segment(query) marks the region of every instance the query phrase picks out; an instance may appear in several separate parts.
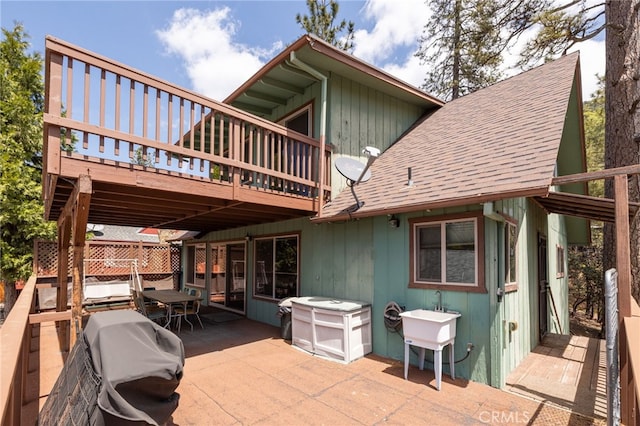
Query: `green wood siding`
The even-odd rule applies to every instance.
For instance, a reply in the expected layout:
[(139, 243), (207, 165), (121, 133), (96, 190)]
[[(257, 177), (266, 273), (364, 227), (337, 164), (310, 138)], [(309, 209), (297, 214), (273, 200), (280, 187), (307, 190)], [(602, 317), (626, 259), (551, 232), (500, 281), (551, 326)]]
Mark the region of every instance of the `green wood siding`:
[[(492, 362), (492, 385), (498, 387), (504, 386), (507, 375), (532, 351), (539, 342), (539, 332), (538, 243), (538, 234), (543, 235), (547, 241), (548, 276), (550, 291), (553, 296), (560, 321), (562, 332), (568, 334), (568, 289), (566, 273), (562, 278), (556, 277), (556, 246), (559, 245), (565, 248), (565, 263), (567, 245), (563, 217), (556, 215), (547, 216), (533, 201), (520, 198), (496, 203), (496, 211), (504, 213), (518, 222), (517, 257), (517, 276), (518, 290), (504, 295), (502, 303), (492, 304), (493, 320), (492, 337), (497, 361)], [(550, 297), (548, 297), (548, 313), (547, 318), (548, 332), (560, 334)], [(487, 234), (493, 234), (496, 244), (490, 243), (486, 234), (488, 244), (498, 247), (503, 247), (496, 242), (504, 237), (500, 222), (488, 227)], [(499, 277), (504, 277), (503, 251), (497, 254), (497, 273)], [(510, 323), (517, 324), (517, 330), (509, 332)]]
[(337, 75), (332, 75), (330, 80), (329, 91), (330, 131), (328, 132), (327, 141), (335, 146), (335, 154), (361, 157), (361, 150), (366, 146), (375, 146), (383, 151), (396, 141), (400, 135), (416, 122), (425, 112), (423, 108), (402, 102), (395, 98)]
[[(456, 365), (456, 375), (501, 388), (508, 375), (538, 343), (538, 318), (537, 235), (541, 234), (547, 237), (549, 281), (559, 315), (562, 333), (569, 332), (567, 277), (556, 277), (556, 245), (566, 247), (563, 218), (556, 215), (547, 216), (535, 203), (526, 199), (515, 199), (495, 202), (495, 210), (517, 221), (517, 274), (518, 290), (506, 294), (499, 302), (496, 289), (503, 286), (504, 268), (504, 224), (486, 217), (479, 222), (485, 228), (485, 283), (488, 293), (474, 293), (442, 290), (443, 305), (462, 314), (457, 323), (455, 360), (465, 357), (467, 343), (473, 343), (474, 349), (468, 358)], [(292, 233), (300, 234), (300, 296), (314, 295), (364, 301), (372, 304), (373, 352), (400, 361), (404, 355), (403, 337), (398, 333), (386, 329), (383, 315), (386, 304), (393, 301), (409, 310), (420, 308), (432, 309), (437, 300), (435, 290), (409, 288), (409, 218), (436, 216), (478, 210), (481, 205), (396, 216), (401, 220), (398, 228), (389, 227), (386, 215), (349, 222), (314, 224), (306, 218), (208, 234), (203, 240), (216, 241), (242, 240), (248, 234), (254, 237)], [(279, 327), (278, 308), (276, 302), (252, 298), (254, 275), (252, 260), (254, 242), (250, 241), (247, 250), (247, 317)], [(551, 303), (549, 303), (549, 332), (559, 332)], [(517, 329), (509, 333), (509, 322), (517, 323)], [(416, 355), (412, 355), (412, 363), (417, 363)]]
[[(574, 80), (569, 102), (560, 146), (558, 154), (557, 175), (566, 175), (580, 173), (586, 171), (585, 147), (582, 144), (575, 142), (583, 140), (582, 135), (583, 131), (582, 114), (582, 107), (578, 98), (578, 90), (577, 81)], [(590, 230), (589, 221), (585, 219), (576, 217), (566, 217), (564, 220), (567, 235), (571, 244), (585, 245), (590, 243)], [(579, 194), (588, 194), (586, 183), (577, 183), (575, 184), (564, 185), (557, 190)]]

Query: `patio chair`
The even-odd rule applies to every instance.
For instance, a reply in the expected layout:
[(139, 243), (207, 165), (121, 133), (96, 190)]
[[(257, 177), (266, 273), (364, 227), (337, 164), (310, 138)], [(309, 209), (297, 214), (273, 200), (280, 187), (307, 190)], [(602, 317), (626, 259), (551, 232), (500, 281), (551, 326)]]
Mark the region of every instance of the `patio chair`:
[(162, 320), (166, 323), (161, 323), (164, 327), (168, 322), (168, 312), (166, 308), (155, 305), (148, 305), (145, 303), (143, 295), (140, 292), (136, 291), (134, 293), (134, 303), (137, 311), (149, 319), (155, 322), (158, 322), (158, 320)]
[(196, 317), (202, 329), (204, 329), (203, 325), (199, 316), (199, 312), (201, 301), (202, 294), (200, 290), (192, 290), (191, 294), (199, 298), (195, 301), (189, 302), (185, 305), (181, 306), (175, 306), (173, 310), (176, 314), (178, 322), (177, 326), (178, 332), (180, 332), (181, 326), (181, 319), (184, 315), (185, 320), (189, 323), (191, 327), (191, 331), (193, 331), (193, 324), (187, 320), (187, 316), (192, 315)]

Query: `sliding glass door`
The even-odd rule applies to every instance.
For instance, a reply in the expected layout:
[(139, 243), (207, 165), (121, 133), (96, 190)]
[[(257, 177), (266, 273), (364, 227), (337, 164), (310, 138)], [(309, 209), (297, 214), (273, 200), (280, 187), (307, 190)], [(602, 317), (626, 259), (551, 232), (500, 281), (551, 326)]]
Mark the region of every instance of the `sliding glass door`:
[(210, 244), (210, 264), (209, 268), (210, 274), (210, 303), (215, 306), (216, 305), (239, 312), (245, 313), (246, 275), (246, 246), (244, 242), (241, 243)]

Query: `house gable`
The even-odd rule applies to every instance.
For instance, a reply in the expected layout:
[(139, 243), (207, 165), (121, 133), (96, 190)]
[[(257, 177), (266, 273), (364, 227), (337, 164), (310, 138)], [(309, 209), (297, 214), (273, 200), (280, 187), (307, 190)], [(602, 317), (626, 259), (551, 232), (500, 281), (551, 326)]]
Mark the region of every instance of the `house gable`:
[[(390, 148), (384, 152), (372, 167), (372, 179), (357, 186), (358, 197), (366, 204), (356, 211), (352, 195), (343, 192), (329, 205), (325, 207), (318, 221), (328, 221), (462, 205), (522, 196), (546, 195), (555, 171), (577, 65), (578, 55), (572, 54), (451, 102), (429, 115), (403, 136)], [(567, 138), (567, 143), (581, 145), (581, 139)]]
[[(586, 171), (586, 151), (584, 139), (584, 133), (582, 99), (579, 87), (580, 82), (578, 77), (580, 72), (579, 65), (576, 69), (576, 75), (569, 100), (562, 138), (558, 153), (557, 168), (556, 175), (561, 176), (581, 173)], [(565, 216), (568, 244), (584, 245), (590, 243), (590, 220), (573, 216)], [(564, 192), (583, 195), (588, 195), (588, 188), (585, 182), (561, 185), (558, 190)]]

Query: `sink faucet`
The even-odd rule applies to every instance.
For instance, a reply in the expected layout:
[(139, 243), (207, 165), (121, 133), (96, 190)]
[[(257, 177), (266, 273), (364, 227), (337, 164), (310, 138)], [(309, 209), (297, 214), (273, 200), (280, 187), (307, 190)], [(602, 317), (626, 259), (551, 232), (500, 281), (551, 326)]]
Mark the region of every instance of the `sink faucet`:
[(438, 290), (435, 292), (438, 298), (438, 302), (435, 308), (435, 311), (443, 311), (442, 302), (442, 297), (441, 292), (442, 291)]

